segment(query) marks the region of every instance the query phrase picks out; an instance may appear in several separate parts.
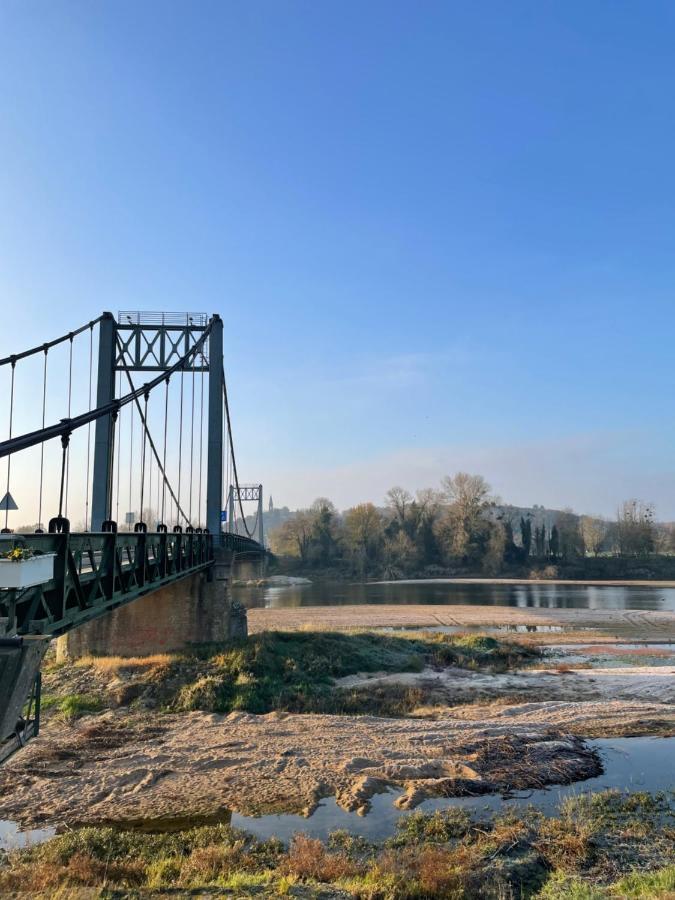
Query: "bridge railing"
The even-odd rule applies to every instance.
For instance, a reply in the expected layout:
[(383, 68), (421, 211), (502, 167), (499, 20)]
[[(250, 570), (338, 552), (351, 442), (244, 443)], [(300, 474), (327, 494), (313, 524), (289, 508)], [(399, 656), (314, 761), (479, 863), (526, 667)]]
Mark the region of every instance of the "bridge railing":
[[(206, 569), (213, 564), (213, 536), (206, 533), (119, 533), (11, 534), (0, 541), (0, 552), (20, 546), (36, 555), (53, 554), (53, 576), (46, 582), (29, 587), (0, 590), (0, 636), (39, 634), (56, 636), (84, 622), (190, 574)], [(11, 566), (23, 563), (3, 563)]]
[(225, 533), (220, 535), (221, 546), (228, 550), (232, 551), (237, 555), (259, 554), (264, 551), (259, 542), (245, 536), (229, 533)]

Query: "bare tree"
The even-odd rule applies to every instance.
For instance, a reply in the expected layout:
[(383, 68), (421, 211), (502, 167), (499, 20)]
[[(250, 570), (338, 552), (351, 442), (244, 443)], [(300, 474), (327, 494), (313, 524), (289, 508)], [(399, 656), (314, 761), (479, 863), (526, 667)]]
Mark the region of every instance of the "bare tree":
[(487, 522), (483, 514), (493, 503), (490, 486), (482, 476), (460, 472), (451, 478), (447, 476), (442, 480), (443, 494), (449, 503), (444, 525), (442, 529), (446, 545), (452, 555), (465, 557), (470, 555), (478, 539), (487, 538)]
[(637, 499), (629, 499), (622, 504), (617, 515), (617, 536), (620, 554), (626, 556), (644, 556), (654, 551), (655, 542), (655, 533), (654, 510), (653, 505)]
[(348, 544), (363, 569), (367, 568), (368, 564), (377, 559), (383, 536), (383, 523), (379, 512), (372, 503), (364, 503), (349, 509), (344, 516), (344, 526)]
[(284, 522), (270, 534), (270, 543), (272, 551), (276, 554), (299, 557), (303, 563), (306, 562), (311, 540), (313, 524), (313, 516), (306, 510), (300, 510), (291, 518)]
[(412, 495), (405, 489), (396, 485), (390, 489), (386, 495), (386, 501), (387, 507), (391, 509), (401, 528), (405, 527), (406, 519), (406, 512), (410, 507), (413, 501)]
[(580, 518), (579, 525), (580, 531), (586, 552), (590, 553), (594, 556), (597, 557), (604, 544), (608, 534), (608, 523), (600, 517), (594, 516), (584, 515)]

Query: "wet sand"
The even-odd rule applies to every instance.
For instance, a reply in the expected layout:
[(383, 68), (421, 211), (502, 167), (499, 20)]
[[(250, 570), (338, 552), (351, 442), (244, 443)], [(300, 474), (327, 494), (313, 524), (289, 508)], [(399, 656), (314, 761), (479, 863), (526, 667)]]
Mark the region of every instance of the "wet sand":
[(275, 811), (312, 811), (323, 796), (335, 796), (342, 807), (367, 812), (369, 797), (391, 785), (405, 789), (397, 804), (408, 809), (430, 796), (450, 796), (529, 788), (580, 780), (600, 773), (600, 762), (579, 737), (587, 728), (608, 733), (631, 722), (637, 734), (651, 717), (669, 717), (675, 729), (675, 708), (664, 704), (624, 701), (554, 702), (460, 707), (434, 720), (356, 716), (233, 713), (228, 715), (197, 713), (156, 717), (152, 720), (120, 710), (82, 719), (73, 726), (51, 721), (41, 737), (0, 769), (0, 819), (18, 820), (23, 826), (136, 821), (160, 818), (213, 815), (226, 808), (247, 814)]
[(423, 605), (365, 604), (357, 605), (254, 609), (248, 611), (249, 631), (253, 633), (264, 630), (344, 629), (441, 627), (460, 628), (496, 627), (505, 629), (503, 636), (508, 635), (508, 628), (531, 626), (545, 631), (516, 633), (517, 640), (528, 639), (548, 644), (590, 640), (594, 642), (628, 641), (675, 642), (675, 611), (655, 611), (584, 609), (559, 609), (461, 605)]

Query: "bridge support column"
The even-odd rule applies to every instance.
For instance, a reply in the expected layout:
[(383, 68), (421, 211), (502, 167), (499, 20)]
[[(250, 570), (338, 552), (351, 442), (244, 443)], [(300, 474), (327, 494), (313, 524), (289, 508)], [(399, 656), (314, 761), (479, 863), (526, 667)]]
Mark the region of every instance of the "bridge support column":
[[(96, 420), (95, 429), (94, 458), (92, 486), (92, 495), (91, 532), (100, 532), (102, 524), (110, 516), (109, 499), (111, 494), (112, 476), (112, 454), (113, 422), (111, 416), (104, 416)], [(96, 406), (104, 405), (115, 399), (115, 356), (116, 322), (111, 313), (105, 312), (100, 323)]]
[(246, 637), (245, 614), (243, 629), (239, 608), (233, 608), (228, 590), (231, 567), (231, 553), (218, 547), (215, 551), (216, 560), (210, 572), (191, 575), (74, 629), (57, 640), (57, 659), (77, 658), (87, 655), (133, 657), (178, 650), (196, 643), (222, 642), (232, 637)]
[(206, 522), (209, 531), (214, 535), (221, 535), (221, 512), (223, 497), (223, 322), (219, 316), (214, 314), (209, 339), (209, 385), (208, 408), (208, 432)]

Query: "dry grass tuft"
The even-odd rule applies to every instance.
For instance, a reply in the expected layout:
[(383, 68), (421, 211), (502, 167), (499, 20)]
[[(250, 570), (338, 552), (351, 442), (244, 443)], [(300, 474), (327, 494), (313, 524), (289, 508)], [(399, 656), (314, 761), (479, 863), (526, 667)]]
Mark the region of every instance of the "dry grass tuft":
[(76, 661), (75, 665), (83, 667), (91, 667), (103, 674), (111, 675), (123, 670), (142, 670), (162, 668), (169, 666), (176, 658), (175, 654), (161, 653), (151, 655), (143, 657), (99, 656), (84, 656)]
[(201, 885), (210, 883), (234, 872), (246, 869), (249, 858), (245, 851), (244, 841), (237, 841), (233, 845), (217, 844), (195, 848), (181, 867), (180, 878), (181, 883), (185, 885), (196, 884)]
[(333, 882), (340, 879), (356, 876), (362, 872), (362, 867), (352, 860), (344, 852), (330, 852), (320, 840), (311, 838), (303, 834), (298, 834), (293, 837), (288, 853), (282, 858), (279, 868), (282, 873), (295, 876), (302, 879), (311, 879), (321, 882)]
[(594, 840), (595, 830), (590, 823), (563, 818), (557, 818), (543, 819), (540, 824), (537, 839), (533, 841), (533, 845), (550, 864), (553, 868), (566, 872), (575, 871), (590, 860), (594, 853)]

